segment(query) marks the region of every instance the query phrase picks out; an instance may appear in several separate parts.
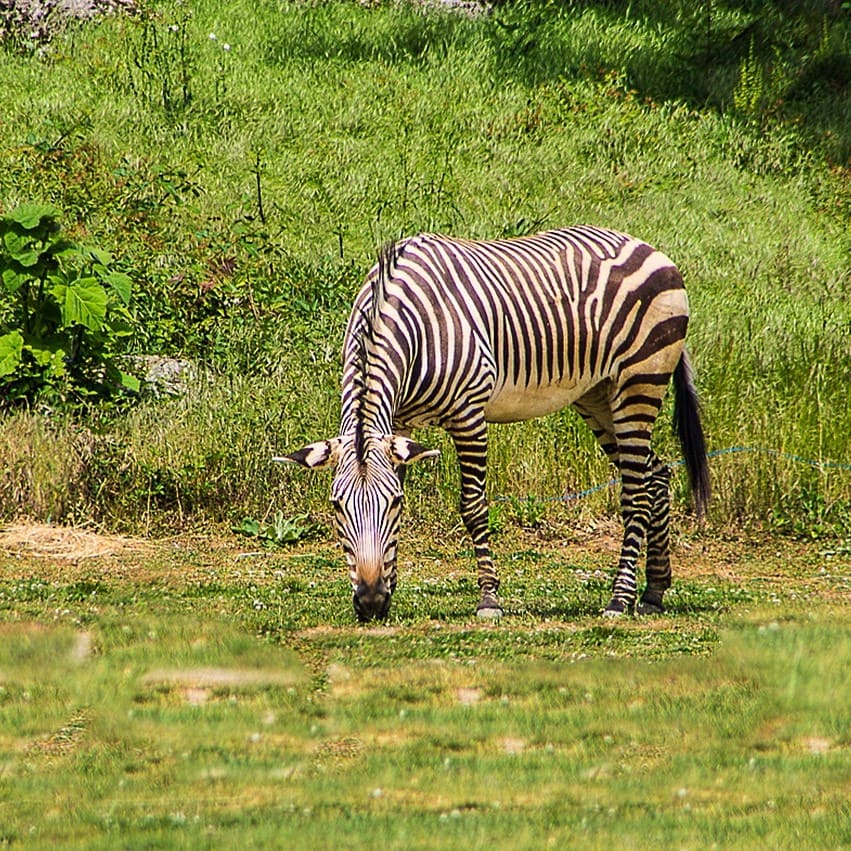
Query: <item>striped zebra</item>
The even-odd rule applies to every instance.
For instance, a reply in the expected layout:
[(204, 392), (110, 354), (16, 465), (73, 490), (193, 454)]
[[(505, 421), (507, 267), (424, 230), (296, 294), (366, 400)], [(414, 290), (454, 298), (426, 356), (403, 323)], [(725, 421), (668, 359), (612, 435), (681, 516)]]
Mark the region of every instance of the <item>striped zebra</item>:
[(513, 239), (476, 242), (423, 233), (386, 248), (355, 300), (345, 336), (340, 435), (311, 444), (280, 459), (311, 468), (335, 467), (331, 493), (338, 533), (349, 567), (358, 619), (385, 618), (396, 583), (397, 540), (406, 465), (439, 454), (411, 440), (412, 428), (437, 424), (453, 439), (461, 472), (460, 512), (474, 543), (481, 597), (477, 610), (479, 617), (501, 616), (498, 578), (489, 549), (486, 480), (487, 423), (529, 420), (574, 405), (622, 476), (623, 545), (606, 614), (626, 613), (637, 607), (636, 561), (646, 541), (646, 587), (637, 606), (640, 613), (662, 612), (662, 595), (672, 582), (669, 552), (669, 468), (651, 451), (651, 432), (672, 374), (675, 393), (675, 420), (698, 513), (702, 512), (710, 493), (706, 452), (691, 369), (684, 345), (689, 307), (680, 272), (666, 256), (628, 235), (590, 227), (574, 227)]

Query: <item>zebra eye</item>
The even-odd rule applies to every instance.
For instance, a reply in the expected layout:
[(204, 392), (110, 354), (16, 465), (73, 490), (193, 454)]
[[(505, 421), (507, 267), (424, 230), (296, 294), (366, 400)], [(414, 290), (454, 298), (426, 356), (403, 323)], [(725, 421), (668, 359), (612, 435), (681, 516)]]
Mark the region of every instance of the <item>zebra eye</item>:
[(398, 509), (403, 501), (403, 495), (399, 494), (392, 497), (390, 505), (391, 510), (395, 510)]

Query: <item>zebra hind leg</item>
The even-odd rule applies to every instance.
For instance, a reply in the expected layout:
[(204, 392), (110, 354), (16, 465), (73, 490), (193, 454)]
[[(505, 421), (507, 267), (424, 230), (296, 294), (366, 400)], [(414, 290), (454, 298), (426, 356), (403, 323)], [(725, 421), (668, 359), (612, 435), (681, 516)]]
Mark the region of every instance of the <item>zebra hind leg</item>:
[(649, 523), (650, 503), (644, 478), (638, 477), (634, 479), (623, 473), (622, 496), (621, 500), (624, 534), (618, 567), (613, 583), (611, 600), (603, 612), (604, 616), (615, 616), (633, 612), (637, 595), (636, 572), (636, 565), (644, 540)]
[(648, 482), (648, 488), (651, 504), (651, 508), (647, 534), (646, 576), (647, 585), (636, 608), (638, 615), (661, 614), (664, 610), (662, 599), (665, 591), (671, 586), (671, 570), (669, 537), (670, 493), (669, 489), (670, 469), (653, 456), (653, 470)]
[(623, 477), (621, 503), (624, 532), (621, 554), (610, 601), (603, 612), (603, 616), (614, 617), (633, 611), (637, 594), (636, 583), (636, 564), (648, 524), (649, 507), (647, 503), (646, 482), (646, 465), (641, 459), (645, 457), (643, 443), (636, 447), (622, 438), (619, 443), (609, 396), (610, 388), (605, 384), (597, 387), (573, 404), (575, 408), (591, 429), (607, 457), (618, 467)]
[(652, 480), (654, 467), (652, 461), (655, 457), (650, 447), (650, 433), (658, 409), (649, 414), (648, 395), (641, 396), (639, 405), (632, 405), (627, 401), (613, 410), (613, 416), (618, 447), (618, 459), (622, 482), (621, 503), (624, 534), (619, 563), (613, 585), (611, 600), (604, 612), (607, 617), (633, 612), (637, 598), (636, 565), (651, 523), (652, 504), (650, 484)]

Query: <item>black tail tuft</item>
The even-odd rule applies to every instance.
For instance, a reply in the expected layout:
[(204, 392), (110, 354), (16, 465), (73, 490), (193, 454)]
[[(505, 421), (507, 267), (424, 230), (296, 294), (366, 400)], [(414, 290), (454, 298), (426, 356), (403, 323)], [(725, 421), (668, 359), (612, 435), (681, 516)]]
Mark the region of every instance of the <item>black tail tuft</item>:
[(689, 482), (695, 501), (695, 509), (699, 517), (704, 514), (711, 495), (711, 486), (705, 440), (699, 414), (699, 402), (687, 353), (684, 349), (673, 375), (675, 393), (674, 412), (674, 423), (684, 455)]

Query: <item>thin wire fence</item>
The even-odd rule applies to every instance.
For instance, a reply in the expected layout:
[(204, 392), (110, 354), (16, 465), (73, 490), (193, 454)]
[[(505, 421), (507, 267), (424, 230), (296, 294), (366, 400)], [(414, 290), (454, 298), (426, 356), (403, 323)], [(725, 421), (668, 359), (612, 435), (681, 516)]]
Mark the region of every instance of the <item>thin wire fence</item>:
[[(711, 451), (707, 453), (707, 457), (711, 458), (740, 453), (759, 453), (773, 456), (822, 469), (834, 469), (851, 471), (851, 464), (827, 460), (817, 460), (804, 458), (795, 454), (773, 449), (749, 446), (736, 446)], [(618, 485), (621, 481), (620, 477), (614, 477), (606, 482), (580, 491), (576, 491), (557, 496), (541, 497), (535, 497), (539, 502), (566, 502), (578, 500)], [(685, 459), (679, 459), (668, 464), (671, 469), (685, 465)], [(493, 499), (498, 502), (509, 502), (513, 497), (502, 495)]]

